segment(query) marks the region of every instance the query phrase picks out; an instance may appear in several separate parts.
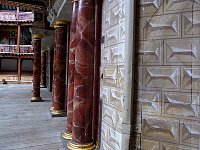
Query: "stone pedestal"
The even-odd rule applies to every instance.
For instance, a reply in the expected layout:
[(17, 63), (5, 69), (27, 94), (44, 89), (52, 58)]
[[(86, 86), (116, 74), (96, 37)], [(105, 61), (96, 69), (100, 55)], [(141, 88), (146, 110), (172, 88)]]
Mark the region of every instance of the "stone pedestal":
[(67, 98), (67, 116), (66, 129), (64, 133), (62, 135), (64, 139), (68, 140), (72, 138), (72, 127), (73, 111), (73, 107), (74, 89), (74, 75), (75, 55), (75, 51), (77, 46), (76, 39), (76, 27), (78, 8), (78, 1), (73, 1), (72, 18), (70, 29), (70, 40), (69, 49), (68, 74), (68, 81)]
[(94, 70), (94, 58), (95, 36), (95, 0), (79, 0), (78, 16), (76, 30), (76, 39), (77, 45), (75, 53), (75, 59), (74, 82), (74, 89), (73, 112), (72, 134), (72, 138), (68, 144), (68, 148), (72, 150), (84, 149), (91, 150), (95, 148), (94, 142), (92, 138), (92, 127), (93, 105), (93, 92)]
[(46, 88), (46, 51), (42, 51), (41, 56), (41, 83), (40, 87), (42, 88)]
[(54, 66), (53, 71), (54, 81), (53, 86), (54, 84), (53, 91), (53, 108), (51, 112), (53, 118), (54, 117), (59, 117), (66, 116), (65, 106), (66, 108), (65, 99), (65, 86), (66, 68), (66, 45), (67, 39), (66, 41), (67, 35), (67, 26), (68, 22), (61, 20), (57, 20), (55, 26), (55, 42), (54, 61)]
[(31, 98), (31, 102), (41, 102), (42, 100), (42, 98), (40, 96), (40, 82), (41, 66), (41, 40), (42, 36), (38, 34), (34, 34), (33, 37), (33, 48), (34, 54), (33, 71), (33, 97)]

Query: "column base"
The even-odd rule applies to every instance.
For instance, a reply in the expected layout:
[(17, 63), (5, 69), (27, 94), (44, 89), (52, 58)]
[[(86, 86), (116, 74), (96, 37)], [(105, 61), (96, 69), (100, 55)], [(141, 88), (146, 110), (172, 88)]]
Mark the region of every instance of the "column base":
[(31, 100), (31, 102), (43, 102), (42, 98), (40, 97), (32, 97)]
[(67, 140), (71, 140), (72, 138), (72, 133), (67, 133), (66, 130), (63, 134), (62, 132), (62, 137)]
[(40, 85), (40, 88), (46, 88), (46, 85)]
[(93, 142), (86, 144), (79, 144), (71, 142), (71, 139), (67, 145), (67, 147), (71, 150), (94, 150), (95, 149), (95, 145), (94, 142)]
[(53, 118), (54, 117), (66, 117), (66, 113), (65, 110), (54, 110), (54, 109), (51, 111), (50, 112)]

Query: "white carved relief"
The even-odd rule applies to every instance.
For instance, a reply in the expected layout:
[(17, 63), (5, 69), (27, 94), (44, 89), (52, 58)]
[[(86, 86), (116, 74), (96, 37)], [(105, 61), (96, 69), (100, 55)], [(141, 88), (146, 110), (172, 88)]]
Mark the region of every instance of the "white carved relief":
[(139, 43), (138, 46), (137, 50), (139, 50), (135, 53), (139, 56), (137, 56), (139, 64), (142, 65), (149, 65), (162, 64), (163, 45), (163, 42), (160, 40), (155, 40), (151, 41), (144, 41)]
[(162, 14), (163, 8), (163, 4), (162, 6), (163, 0), (138, 0), (137, 3), (137, 7), (141, 8), (140, 9), (140, 16), (152, 16), (154, 14), (159, 15), (157, 14)]
[(115, 150), (107, 144), (103, 139), (101, 142), (101, 150)]
[(121, 44), (113, 46), (110, 48), (111, 54), (111, 62), (114, 63), (124, 63), (124, 59), (125, 47), (124, 43)]
[(148, 119), (143, 119), (142, 122), (142, 138), (150, 139), (158, 141), (164, 141), (168, 142), (177, 143), (179, 142), (179, 122), (174, 120), (172, 123), (172, 120), (162, 120), (154, 118), (150, 119), (150, 118)]
[(103, 62), (102, 60), (103, 64), (108, 64), (112, 61), (111, 60), (110, 56), (111, 58), (110, 54), (111, 56), (110, 52), (110, 48), (105, 49), (103, 52), (103, 56), (102, 54), (103, 58)]
[(108, 139), (108, 134), (107, 123), (106, 125), (103, 121), (101, 124), (101, 138), (103, 138), (106, 142)]
[(122, 148), (121, 144), (122, 138), (122, 134), (117, 131), (118, 130), (114, 130), (111, 128), (108, 129), (108, 133), (109, 137), (108, 135), (109, 140), (108, 140), (112, 147), (116, 150), (120, 150)]
[(191, 146), (193, 145), (187, 146), (186, 146), (175, 144), (163, 142), (160, 142), (160, 150), (200, 150), (197, 148)]
[(144, 150), (159, 150), (159, 143), (160, 142), (151, 140), (143, 139), (142, 140), (141, 145), (141, 149)]
[(180, 86), (180, 72), (179, 68), (173, 67), (146, 67), (142, 70), (144, 70), (143, 78), (145, 85), (145, 87), (157, 88), (166, 90), (167, 89), (178, 89)]
[(103, 121), (105, 121), (111, 125), (112, 127), (116, 128), (116, 125), (117, 127), (119, 120), (120, 122), (120, 117), (116, 109), (113, 108), (109, 106), (104, 105), (103, 107), (102, 116)]
[(147, 40), (154, 39), (170, 38), (175, 37), (180, 37), (181, 33), (180, 32), (180, 18), (181, 20), (180, 14), (172, 14), (174, 15), (169, 14), (171, 15), (155, 16), (150, 19), (147, 19), (146, 22), (146, 24), (144, 28), (144, 39), (149, 39)]
[(199, 93), (200, 85), (200, 71), (199, 67), (195, 67), (193, 68), (183, 68), (182, 71), (182, 89), (185, 90), (190, 90), (192, 89), (194, 91), (198, 91)]
[(193, 11), (195, 12), (190, 13), (192, 12), (184, 13), (183, 16), (184, 16), (183, 19), (183, 25), (182, 23), (183, 29), (183, 36), (188, 37), (192, 37), (199, 36), (200, 34), (200, 11)]
[(126, 16), (125, 13), (125, 0), (120, 0), (119, 7), (119, 14), (120, 22), (123, 21), (125, 21)]
[(109, 102), (110, 100), (110, 91), (109, 87), (105, 87), (105, 85), (102, 89), (102, 95), (101, 97), (105, 102)]
[(115, 6), (120, 3), (120, 0), (106, 0), (107, 4), (106, 2), (106, 11), (110, 10), (111, 9)]
[(142, 107), (142, 114), (147, 115), (160, 115), (161, 117), (161, 104), (160, 93), (156, 92), (146, 92), (142, 90), (139, 93), (138, 97), (138, 101), (141, 103)]
[(119, 12), (120, 14), (119, 9), (119, 5), (116, 6), (109, 11), (108, 12), (106, 16), (105, 22), (106, 28), (108, 28), (119, 23)]
[(104, 84), (110, 86), (110, 85), (115, 86), (117, 85), (117, 67), (115, 66), (111, 67), (111, 66), (107, 67), (104, 67), (103, 78), (103, 80)]
[(182, 93), (164, 93), (164, 100), (163, 107), (164, 105), (163, 111), (163, 115), (166, 116), (172, 116), (176, 118), (179, 117), (179, 118), (190, 119), (199, 119), (199, 106), (197, 106), (199, 103), (199, 96), (194, 94), (192, 94), (186, 93), (188, 94)]
[(117, 44), (119, 40), (118, 41), (119, 37), (119, 29), (118, 28), (120, 27), (116, 26), (114, 28), (110, 28), (110, 29), (106, 31), (105, 36), (105, 46), (109, 46), (115, 44)]
[(165, 14), (173, 12), (184, 12), (190, 10), (196, 10), (200, 9), (200, 1), (198, 0), (165, 0), (164, 8), (164, 12)]
[(189, 39), (171, 40), (167, 40), (165, 43), (165, 62), (168, 63), (186, 64), (190, 65), (193, 64), (199, 64), (200, 60), (200, 40), (198, 39), (192, 38), (194, 39)]
[(181, 144), (190, 146), (191, 145), (193, 146), (191, 147), (195, 147), (199, 148), (200, 144), (199, 146), (200, 142), (200, 126), (198, 122), (197, 123), (185, 122), (183, 123), (181, 123), (181, 136), (180, 134), (181, 140)]
[(118, 75), (117, 80), (118, 81), (117, 86), (123, 88), (124, 86), (124, 76), (125, 78), (124, 70), (124, 66), (119, 66), (118, 69), (118, 73), (117, 77)]
[(119, 25), (119, 42), (124, 42), (125, 40), (125, 22), (121, 22)]
[(118, 111), (122, 112), (123, 104), (123, 99), (124, 95), (123, 91), (118, 89), (113, 89), (112, 87), (111, 92), (110, 99), (112, 104), (115, 105)]

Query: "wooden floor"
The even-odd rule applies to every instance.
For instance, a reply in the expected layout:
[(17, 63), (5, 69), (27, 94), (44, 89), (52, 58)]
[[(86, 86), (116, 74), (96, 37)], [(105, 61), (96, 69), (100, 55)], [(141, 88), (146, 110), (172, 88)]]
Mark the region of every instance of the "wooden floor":
[(30, 84), (12, 84), (4, 85), (0, 84), (0, 150), (64, 150), (60, 137), (60, 133), (64, 131), (66, 122), (66, 117), (58, 118), (51, 118), (49, 113), (49, 109), (51, 105), (51, 93), (48, 92), (47, 89), (41, 89), (41, 97), (46, 101), (35, 103), (31, 103), (32, 91), (31, 93), (32, 85)]

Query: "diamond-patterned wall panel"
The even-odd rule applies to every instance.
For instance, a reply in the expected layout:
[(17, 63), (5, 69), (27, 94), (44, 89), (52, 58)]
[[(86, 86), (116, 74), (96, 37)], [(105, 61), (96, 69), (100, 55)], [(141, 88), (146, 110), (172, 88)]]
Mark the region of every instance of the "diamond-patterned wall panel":
[(188, 38), (190, 39), (186, 39), (166, 40), (164, 45), (165, 47), (164, 55), (165, 59), (165, 64), (168, 65), (176, 65), (174, 64), (181, 65), (200, 65), (200, 39), (198, 38)]

